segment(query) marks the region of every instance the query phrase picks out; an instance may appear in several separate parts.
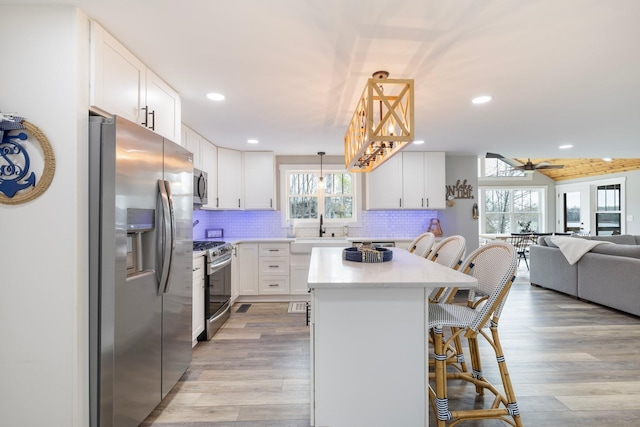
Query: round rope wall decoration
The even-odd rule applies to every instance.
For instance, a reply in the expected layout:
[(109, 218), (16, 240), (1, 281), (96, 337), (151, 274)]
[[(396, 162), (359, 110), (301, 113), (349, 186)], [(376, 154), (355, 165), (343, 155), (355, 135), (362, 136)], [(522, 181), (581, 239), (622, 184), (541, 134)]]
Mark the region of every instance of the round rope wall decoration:
[[(38, 197), (46, 191), (52, 182), (55, 171), (55, 158), (52, 146), (44, 133), (36, 126), (26, 120), (21, 120), (21, 127), (10, 128), (25, 130), (15, 134), (9, 135), (7, 131), (0, 141), (0, 204), (13, 205), (25, 203)], [(27, 133), (37, 141), (41, 150), (44, 163), (41, 177), (37, 180), (35, 172), (31, 171), (31, 160), (28, 152), (21, 141), (31, 141)]]

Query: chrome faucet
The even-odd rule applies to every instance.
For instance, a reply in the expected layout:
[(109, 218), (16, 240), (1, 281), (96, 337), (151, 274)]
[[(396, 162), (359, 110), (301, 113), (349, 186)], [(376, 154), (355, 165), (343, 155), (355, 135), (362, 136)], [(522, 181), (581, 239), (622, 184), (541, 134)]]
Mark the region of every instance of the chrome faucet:
[(319, 233), (319, 237), (323, 237), (323, 233), (324, 235), (326, 233), (326, 229), (324, 229), (323, 224), (323, 216), (324, 215), (320, 214), (320, 222)]

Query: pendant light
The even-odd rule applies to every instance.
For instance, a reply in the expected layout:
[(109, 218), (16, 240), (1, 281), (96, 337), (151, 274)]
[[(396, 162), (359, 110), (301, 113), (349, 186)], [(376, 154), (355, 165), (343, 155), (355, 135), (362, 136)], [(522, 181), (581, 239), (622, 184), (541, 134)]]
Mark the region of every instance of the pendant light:
[(351, 172), (370, 172), (402, 149), (414, 139), (414, 79), (390, 79), (388, 71), (376, 71), (368, 81), (362, 95), (358, 101), (344, 139), (345, 145), (345, 168)]
[(320, 167), (321, 167), (319, 180), (318, 187), (320, 188), (324, 188), (325, 184), (324, 182), (323, 171), (323, 156), (327, 153), (323, 152), (319, 152), (317, 153), (320, 157)]

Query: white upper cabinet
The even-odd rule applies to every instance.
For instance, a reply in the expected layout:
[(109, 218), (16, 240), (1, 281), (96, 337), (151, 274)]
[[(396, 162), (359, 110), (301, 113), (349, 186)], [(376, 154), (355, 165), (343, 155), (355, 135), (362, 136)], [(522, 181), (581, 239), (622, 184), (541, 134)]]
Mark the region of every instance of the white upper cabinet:
[(242, 199), (242, 181), (243, 177), (242, 158), (242, 152), (234, 150), (218, 147), (218, 160), (217, 164), (218, 174), (218, 199), (217, 208), (222, 209), (242, 209), (241, 201)]
[(402, 158), (402, 190), (403, 208), (408, 209), (422, 209), (425, 207), (424, 188), (424, 184), (426, 171), (424, 169), (424, 153), (420, 152), (408, 152), (401, 154)]
[(425, 208), (430, 209), (446, 209), (446, 160), (444, 152), (424, 152), (425, 176), (425, 194), (426, 204)]
[(142, 124), (147, 123), (147, 127), (153, 130), (157, 133), (175, 142), (179, 142), (180, 137), (181, 117), (181, 101), (178, 93), (149, 69), (147, 69), (146, 76), (146, 101), (143, 110)]
[(121, 116), (148, 128), (165, 137), (179, 143), (181, 138), (181, 106), (179, 94), (163, 81), (95, 21), (91, 21), (91, 64), (90, 87), (90, 106), (97, 112)]
[(444, 209), (446, 201), (445, 174), (445, 156), (444, 152), (403, 152), (402, 157), (403, 209)]
[(98, 24), (92, 20), (91, 25), (91, 65), (90, 88), (90, 104), (112, 114), (121, 116), (139, 124), (140, 114), (144, 106), (142, 96), (142, 88), (146, 86), (146, 66)]
[(366, 181), (366, 208), (370, 210), (383, 209), (444, 209), (446, 204), (445, 171), (445, 152), (403, 152), (397, 154), (373, 171), (367, 174)]
[(218, 182), (217, 147), (199, 134), (187, 126), (182, 123), (182, 145), (193, 153), (193, 167), (201, 170), (207, 173), (207, 179), (208, 203), (201, 205), (200, 209), (217, 209)]
[(366, 173), (366, 208), (371, 210), (384, 209), (402, 209), (402, 155), (398, 153), (371, 172)]
[(274, 210), (276, 206), (275, 195), (275, 154), (272, 152), (244, 152), (244, 209), (265, 210)]
[(217, 147), (202, 137), (201, 142), (201, 170), (205, 171), (208, 174), (207, 178), (208, 182), (208, 203), (201, 206), (202, 209), (215, 209), (218, 198), (218, 168)]
[(181, 143), (185, 148), (193, 153), (193, 167), (199, 169), (203, 170), (202, 163), (203, 156), (202, 153), (202, 145), (203, 138), (193, 130), (186, 126), (182, 124), (182, 136)]

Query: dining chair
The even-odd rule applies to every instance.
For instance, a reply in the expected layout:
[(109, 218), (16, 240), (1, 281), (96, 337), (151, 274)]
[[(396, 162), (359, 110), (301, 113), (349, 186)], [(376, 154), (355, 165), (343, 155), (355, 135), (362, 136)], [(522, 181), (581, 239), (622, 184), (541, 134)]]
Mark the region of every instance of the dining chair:
[[(513, 245), (502, 242), (492, 242), (473, 251), (461, 266), (461, 271), (478, 279), (478, 288), (471, 288), (465, 305), (443, 303), (429, 305), (428, 326), (432, 338), (434, 357), (434, 369), (430, 374), (429, 397), (436, 416), (436, 426), (443, 427), (449, 422), (454, 425), (464, 420), (479, 419), (498, 419), (516, 427), (523, 427), (514, 391), (512, 386), (498, 332), (499, 319), (514, 279), (517, 268), (517, 254)], [(489, 407), (452, 410), (449, 405), (447, 390), (447, 382), (451, 379), (460, 379), (474, 384), (477, 394), (483, 394), (487, 389), (495, 396)], [(462, 372), (458, 370), (447, 370), (447, 353), (456, 337), (465, 336), (468, 342), (472, 368), (471, 372)], [(478, 341), (479, 337), (483, 337), (494, 351), (501, 378), (503, 393), (483, 376)], [(443, 328), (451, 328), (451, 336), (445, 338)]]
[(510, 243), (516, 248), (518, 262), (517, 263), (519, 267), (520, 261), (524, 260), (528, 271), (529, 269), (527, 255), (529, 251), (529, 247), (534, 241), (534, 233), (511, 233)]
[(435, 241), (435, 235), (430, 232), (425, 232), (416, 237), (413, 242), (409, 245), (408, 250), (410, 252), (425, 258), (428, 256), (432, 249)]

